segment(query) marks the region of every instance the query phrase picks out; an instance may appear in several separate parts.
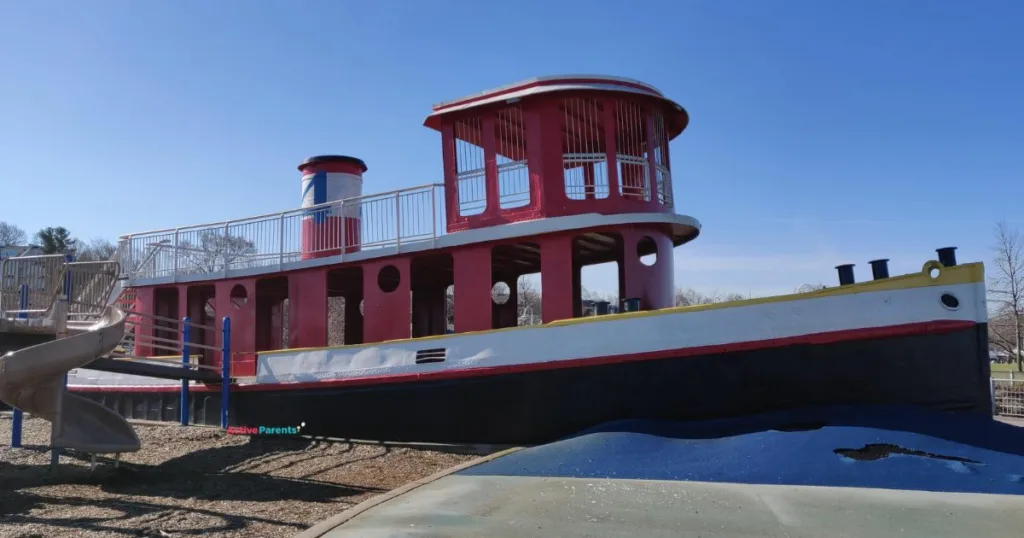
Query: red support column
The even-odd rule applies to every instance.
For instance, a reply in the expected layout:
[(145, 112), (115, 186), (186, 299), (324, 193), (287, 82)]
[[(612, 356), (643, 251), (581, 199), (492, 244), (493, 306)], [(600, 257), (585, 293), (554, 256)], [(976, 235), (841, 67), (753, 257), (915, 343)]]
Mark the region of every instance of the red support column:
[(461, 248), (453, 252), (455, 308), (455, 332), (460, 333), (473, 331), (488, 330), (492, 328), (491, 291), (491, 249), (487, 245)]
[[(154, 335), (154, 320), (147, 317), (139, 316), (135, 332), (136, 339), (134, 355), (144, 357), (154, 355), (152, 345), (152, 339)], [(151, 287), (135, 288), (136, 297), (135, 302), (135, 309), (138, 313), (155, 315), (155, 288)]]
[(450, 120), (446, 120), (441, 129), (442, 139), (442, 154), (446, 219), (447, 231), (450, 233), (462, 227), (454, 226), (459, 220), (458, 188), (454, 128)]
[[(363, 280), (364, 292), (364, 342), (376, 342), (411, 338), (410, 262), (408, 258), (398, 258), (363, 264), (364, 276)], [(384, 291), (379, 284), (380, 273), (386, 266), (393, 266), (398, 272), (399, 278), (398, 287), (391, 291)]]
[(544, 159), (545, 135), (542, 114), (532, 106), (524, 106), (523, 110), (524, 118), (524, 126), (530, 182), (530, 208), (535, 211), (542, 211), (539, 216), (543, 217), (545, 195), (543, 187), (544, 169)]
[[(256, 315), (255, 279), (244, 279), (246, 280), (220, 281), (215, 283), (217, 322), (217, 328), (218, 332), (222, 330), (222, 321), (224, 317), (231, 317), (231, 350), (233, 355), (232, 372), (240, 376), (255, 375), (256, 335), (255, 337)], [(242, 286), (245, 291), (245, 300), (244, 304), (234, 299), (231, 294), (235, 286)]]
[(327, 324), (328, 306), (327, 269), (320, 268), (288, 275), (289, 315), (289, 348), (322, 347), (327, 346)]
[(543, 149), (542, 161), (543, 179), (543, 185), (542, 189), (545, 202), (544, 209), (546, 216), (560, 216), (567, 213), (569, 201), (565, 193), (565, 180), (563, 158), (564, 135), (562, 131), (563, 115), (559, 108), (560, 100), (546, 100), (536, 105), (542, 115)]
[[(621, 278), (623, 285), (623, 295), (619, 298), (640, 298), (642, 310), (652, 310), (672, 307), (674, 302), (673, 274), (674, 269), (673, 246), (670, 237), (661, 230), (653, 229), (634, 228), (621, 230), (624, 249), (623, 263), (621, 269)], [(654, 240), (657, 245), (657, 260), (653, 266), (645, 266), (637, 255), (637, 245), (646, 236)]]
[(548, 323), (553, 321), (572, 318), (575, 300), (573, 293), (574, 286), (572, 248), (572, 236), (551, 236), (540, 238), (541, 264), (542, 312), (543, 323)]

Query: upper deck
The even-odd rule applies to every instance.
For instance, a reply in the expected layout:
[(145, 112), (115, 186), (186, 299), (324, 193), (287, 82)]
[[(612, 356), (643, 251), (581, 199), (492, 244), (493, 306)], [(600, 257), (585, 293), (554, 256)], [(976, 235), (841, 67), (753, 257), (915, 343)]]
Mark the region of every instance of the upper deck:
[[(438, 248), (443, 248), (600, 226), (618, 226), (634, 224), (663, 224), (670, 227), (674, 244), (682, 244), (699, 234), (700, 223), (692, 217), (674, 214), (644, 213), (611, 215), (587, 214), (528, 221), (449, 234), (446, 230), (443, 185), (430, 184), (422, 186), (239, 219), (129, 234), (120, 238), (119, 259), (128, 287), (240, 277), (355, 261)], [(340, 212), (344, 208), (358, 208), (361, 213), (359, 251), (351, 252), (344, 248), (345, 234), (337, 234), (341, 246), (322, 243), (313, 247), (312, 253), (332, 251), (329, 257), (305, 259), (301, 235), (302, 221), (321, 213)]]
[(361, 160), (340, 155), (313, 158), (299, 167), (303, 173), (302, 208), (234, 220), (132, 234), (120, 238), (120, 262), (132, 286), (246, 276), (379, 257), (393, 254), (601, 226), (664, 224), (675, 246), (696, 237), (700, 226), (695, 219), (676, 214), (667, 142), (681, 133), (689, 122), (686, 111), (649, 84), (617, 77), (575, 75), (536, 78), (436, 105), (423, 124), (441, 133), (444, 182), (363, 196), (362, 174), (367, 168)]

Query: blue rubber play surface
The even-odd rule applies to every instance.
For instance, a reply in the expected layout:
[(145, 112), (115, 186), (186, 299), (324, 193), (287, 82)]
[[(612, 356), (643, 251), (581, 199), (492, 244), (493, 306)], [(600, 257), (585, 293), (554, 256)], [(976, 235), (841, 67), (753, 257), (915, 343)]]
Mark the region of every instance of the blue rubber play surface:
[(985, 416), (944, 413), (906, 407), (832, 407), (701, 422), (625, 421), (606, 424), (561, 441), (526, 449), (459, 472), (464, 476), (476, 475), (664, 480), (878, 488), (1024, 495), (1024, 428), (1003, 424)]

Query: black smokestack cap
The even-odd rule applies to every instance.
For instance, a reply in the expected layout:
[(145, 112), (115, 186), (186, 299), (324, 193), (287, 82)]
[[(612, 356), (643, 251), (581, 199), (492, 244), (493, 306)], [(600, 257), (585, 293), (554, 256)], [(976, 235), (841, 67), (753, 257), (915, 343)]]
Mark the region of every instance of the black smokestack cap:
[(868, 263), (871, 265), (873, 279), (876, 280), (884, 279), (889, 277), (889, 273), (887, 263), (889, 259), (879, 259), (877, 260), (873, 260)]
[(849, 285), (854, 284), (854, 264), (846, 264), (835, 267), (838, 272), (840, 285)]
[(958, 247), (945, 247), (936, 250), (940, 263), (946, 267), (952, 267), (957, 265), (955, 251)]

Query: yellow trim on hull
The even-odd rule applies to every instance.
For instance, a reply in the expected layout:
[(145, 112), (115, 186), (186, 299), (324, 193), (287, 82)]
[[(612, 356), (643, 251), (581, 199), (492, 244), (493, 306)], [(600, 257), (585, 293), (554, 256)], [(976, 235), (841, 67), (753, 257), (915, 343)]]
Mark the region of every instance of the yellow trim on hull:
[[(702, 305), (675, 307), (659, 310), (619, 313), (601, 316), (593, 316), (555, 321), (546, 324), (411, 338), (353, 345), (287, 349), (257, 352), (258, 356), (333, 349), (357, 349), (406, 342), (424, 342), (469, 335), (476, 335), (509, 331), (564, 326), (578, 324), (603, 322), (619, 319), (648, 317), (685, 312), (693, 312), (810, 299), (857, 294), (858, 293), (912, 289), (933, 286), (948, 286), (984, 282), (984, 263), (972, 263), (943, 268), (940, 262), (932, 260), (925, 263), (920, 272), (897, 276), (884, 279), (828, 288), (812, 292), (790, 294)], [(938, 272), (934, 277), (930, 274), (934, 269)]]

